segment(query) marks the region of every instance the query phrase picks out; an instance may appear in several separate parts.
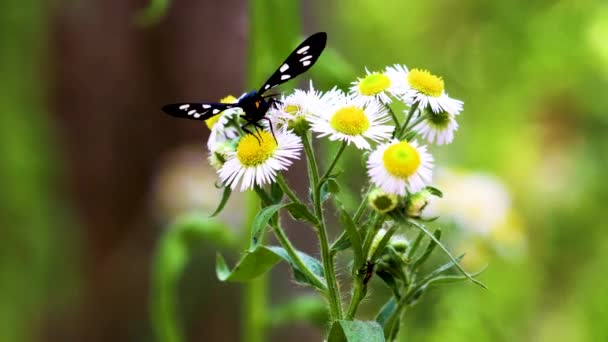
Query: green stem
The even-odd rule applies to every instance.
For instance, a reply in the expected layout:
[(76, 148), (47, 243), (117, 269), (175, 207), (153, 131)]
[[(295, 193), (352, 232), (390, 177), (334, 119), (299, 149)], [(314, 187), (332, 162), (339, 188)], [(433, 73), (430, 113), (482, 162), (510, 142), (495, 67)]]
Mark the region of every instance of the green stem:
[(283, 191), (291, 201), (296, 203), (300, 203), (304, 204), (302, 202), (288, 185), (282, 174), (279, 174), (277, 178), (277, 182)]
[(369, 259), (369, 252), (373, 239), (377, 233), (380, 229), (384, 221), (382, 215), (378, 215), (373, 218), (370, 229), (368, 229), (364, 240), (362, 252), (367, 261)]
[[(245, 284), (244, 293), (244, 325), (243, 334), (247, 341), (254, 342), (261, 342), (266, 341), (265, 330), (265, 325), (268, 305), (267, 300), (267, 292), (268, 278), (266, 273)], [(244, 223), (244, 227), (252, 227), (252, 223), (259, 209), (259, 200), (254, 192), (250, 191), (246, 193), (247, 216)], [(248, 241), (249, 234), (245, 234)]]
[(315, 274), (310, 270), (297, 254), (296, 250), (286, 235), (283, 229), (281, 227), (279, 223), (273, 225), (273, 231), (275, 234), (281, 245), (287, 252), (290, 257), (299, 270), (307, 276), (307, 278), (314, 280), (315, 284), (321, 289), (326, 290), (327, 288), (326, 284)]
[(368, 196), (372, 189), (372, 187), (368, 185), (368, 188), (364, 195), (360, 204), (355, 213), (355, 214), (352, 221), (356, 223), (354, 224), (358, 224), (360, 219), (365, 211), (368, 202), (367, 201)]
[(384, 105), (384, 106), (388, 111), (395, 124), (395, 129), (393, 133), (393, 137), (395, 137), (395, 134), (399, 131), (401, 127), (398, 119), (396, 115), (390, 106), (391, 105), (385, 104)]
[(401, 137), (413, 116), (419, 105), (417, 102), (411, 106), (409, 111), (408, 112), (406, 120), (402, 127), (401, 127), (399, 132), (396, 136), (395, 134), (396, 137)]
[(328, 178), (331, 173), (336, 165), (347, 145), (347, 142), (343, 141), (341, 145), (329, 167), (323, 176), (322, 176), (320, 181), (321, 183)]
[(426, 119), (425, 115), (421, 115), (419, 118), (410, 125), (403, 130), (403, 136), (404, 136), (410, 131), (414, 128), (420, 123), (424, 121)]
[(412, 259), (420, 244), (422, 240), (425, 235), (424, 232), (420, 231), (417, 236), (407, 253), (406, 259), (410, 260)]
[(308, 171), (311, 183), (311, 189), (313, 190), (312, 197), (315, 214), (319, 222), (317, 232), (320, 242), (322, 259), (328, 290), (328, 299), (330, 306), (330, 317), (332, 321), (342, 319), (342, 309), (340, 295), (335, 274), (334, 267), (330, 251), (330, 246), (320, 198), (319, 176), (317, 163), (314, 154), (313, 148), (308, 134), (303, 134), (302, 138), (305, 152), (307, 157)]
[[(366, 284), (363, 284), (363, 279), (361, 275), (356, 274), (354, 278), (353, 287), (353, 292), (352, 296), (351, 301), (348, 308), (346, 318), (348, 320), (353, 320), (358, 309), (359, 305), (367, 293), (367, 288)], [(356, 273), (357, 271), (353, 272)]]

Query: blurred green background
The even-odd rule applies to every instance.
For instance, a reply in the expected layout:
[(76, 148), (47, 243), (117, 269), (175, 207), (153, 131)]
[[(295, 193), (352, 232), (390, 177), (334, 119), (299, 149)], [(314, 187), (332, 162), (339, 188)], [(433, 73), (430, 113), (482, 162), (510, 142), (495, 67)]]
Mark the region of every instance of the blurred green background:
[[(149, 14), (140, 17), (145, 1), (0, 1), (0, 299), (0, 341), (154, 341), (148, 310), (149, 280), (153, 251), (165, 225), (180, 212), (195, 208), (210, 210), (218, 199), (204, 151), (205, 126), (166, 118), (158, 109), (162, 104), (187, 99), (211, 100), (245, 91), (246, 81), (271, 71), (281, 60), (247, 60), (252, 42), (273, 41), (270, 32), (280, 35), (328, 31), (329, 57), (344, 63), (319, 66), (312, 74), (319, 88), (328, 89), (333, 81), (343, 86), (363, 74), (365, 66), (373, 70), (396, 63), (425, 68), (444, 77), (449, 95), (465, 101), (465, 111), (459, 117), (460, 128), (452, 145), (433, 149), (438, 165), (496, 175), (509, 190), (512, 209), (526, 241), (525, 252), (515, 258), (487, 252), (483, 261), (490, 266), (483, 276), (488, 292), (466, 283), (431, 292), (408, 316), (402, 328), (403, 341), (608, 341), (608, 210), (608, 186), (601, 175), (608, 167), (608, 2), (597, 0), (541, 1), (397, 1), (345, 0), (289, 2), (271, 1), (157, 1)], [(219, 284), (212, 269), (216, 247), (204, 243), (196, 248), (179, 286), (180, 315), (189, 341), (237, 341), (240, 336), (239, 309), (244, 300), (236, 284)], [(322, 338), (319, 332), (303, 322), (270, 331), (273, 340), (308, 341)], [(284, 272), (274, 271), (271, 280), (273, 303), (305, 291), (293, 286)], [(315, 253), (313, 238), (295, 227), (290, 232), (303, 250)], [(285, 8), (297, 9), (297, 21), (286, 20)], [(252, 29), (254, 19), (265, 24), (266, 30)], [(283, 56), (291, 47), (275, 52)]]

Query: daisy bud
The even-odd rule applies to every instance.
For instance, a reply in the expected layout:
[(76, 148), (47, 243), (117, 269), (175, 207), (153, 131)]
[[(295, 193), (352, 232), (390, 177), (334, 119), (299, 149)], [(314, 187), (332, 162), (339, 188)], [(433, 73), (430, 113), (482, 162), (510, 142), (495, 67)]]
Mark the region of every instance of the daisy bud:
[(400, 253), (404, 253), (409, 247), (410, 243), (404, 236), (398, 235), (396, 235), (391, 238), (389, 245), (393, 247), (396, 251)]
[(407, 202), (406, 209), (407, 216), (416, 218), (420, 217), (424, 209), (428, 204), (431, 193), (425, 189), (410, 196)]
[(376, 188), (370, 192), (368, 198), (368, 202), (370, 206), (376, 211), (380, 213), (386, 213), (392, 211), (397, 205), (399, 200), (397, 195), (385, 192), (380, 189)]

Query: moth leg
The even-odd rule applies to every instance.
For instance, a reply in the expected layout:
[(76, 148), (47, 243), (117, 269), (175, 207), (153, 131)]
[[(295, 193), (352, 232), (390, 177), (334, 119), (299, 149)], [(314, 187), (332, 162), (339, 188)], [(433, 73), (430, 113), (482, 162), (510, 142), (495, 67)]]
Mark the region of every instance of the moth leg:
[(273, 128), (272, 121), (267, 117), (263, 117), (262, 119), (267, 121), (271, 131), (271, 133), (274, 139), (278, 146), (278, 142), (275, 135)]

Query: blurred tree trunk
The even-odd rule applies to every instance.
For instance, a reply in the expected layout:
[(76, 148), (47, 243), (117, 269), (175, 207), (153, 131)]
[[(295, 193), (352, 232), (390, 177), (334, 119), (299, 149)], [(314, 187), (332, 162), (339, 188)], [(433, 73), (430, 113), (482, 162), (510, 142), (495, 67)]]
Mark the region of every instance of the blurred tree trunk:
[[(229, 91), (237, 95), (243, 92), (246, 38), (246, 3), (242, 1), (172, 1), (168, 15), (157, 26), (139, 30), (133, 22), (136, 11), (147, 4), (143, 1), (97, 1), (64, 1), (54, 11), (50, 26), (52, 88), (51, 92), (52, 110), (68, 167), (65, 175), (82, 230), (82, 265), (84, 274), (82, 298), (70, 317), (53, 317), (47, 326), (48, 340), (58, 341), (133, 341), (149, 334), (147, 304), (150, 257), (158, 235), (158, 224), (152, 221), (149, 206), (150, 185), (162, 156), (186, 141), (200, 143), (202, 153), (205, 126), (172, 119), (158, 110), (163, 104), (180, 100), (217, 100)], [(212, 336), (214, 330), (223, 326), (208, 326)]]

